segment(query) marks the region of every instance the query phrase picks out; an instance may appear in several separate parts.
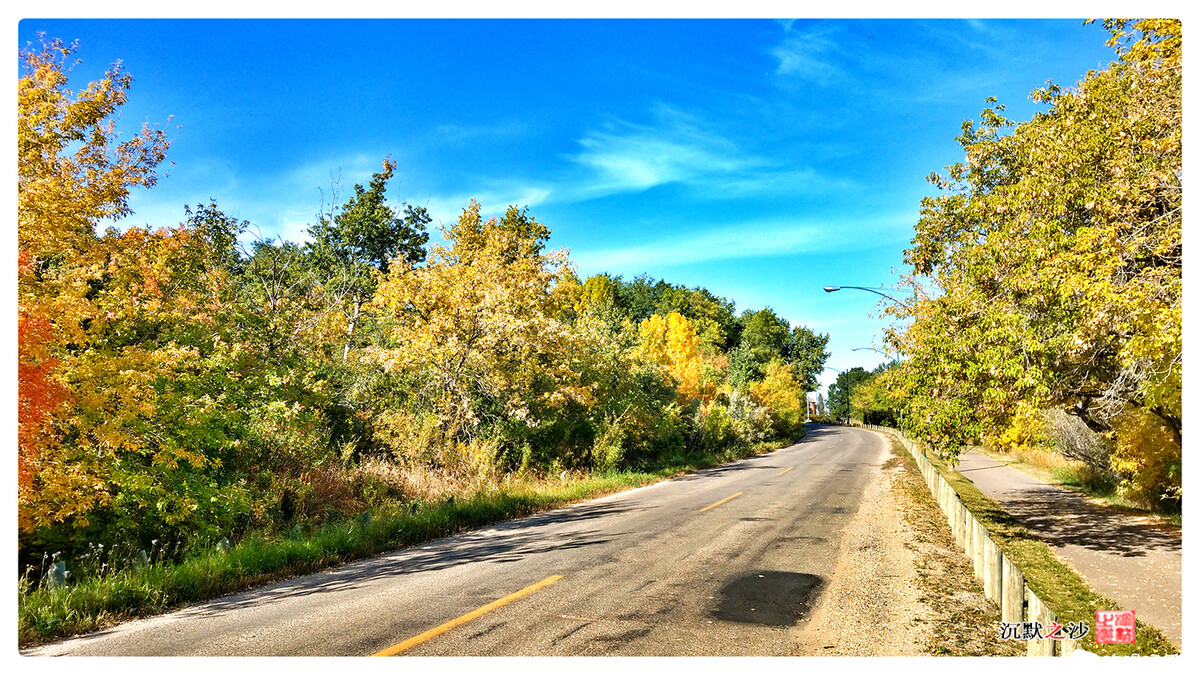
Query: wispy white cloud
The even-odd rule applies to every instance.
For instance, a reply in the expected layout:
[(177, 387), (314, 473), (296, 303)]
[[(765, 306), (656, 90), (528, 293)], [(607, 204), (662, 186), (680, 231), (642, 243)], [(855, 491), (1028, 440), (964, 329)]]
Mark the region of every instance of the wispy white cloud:
[(784, 37), (781, 43), (768, 50), (779, 62), (776, 71), (777, 75), (796, 77), (822, 84), (829, 84), (846, 76), (843, 70), (834, 63), (845, 55), (832, 38), (833, 31), (826, 27), (817, 27), (802, 31), (794, 30), (793, 24), (787, 22), (784, 26)]
[(966, 22), (968, 26), (981, 33), (990, 33), (991, 29), (988, 23), (984, 20), (973, 18), (966, 18)]
[(913, 219), (911, 215), (896, 217), (855, 224), (851, 233), (846, 225), (839, 223), (757, 221), (699, 231), (681, 232), (665, 237), (628, 246), (601, 249), (573, 248), (573, 255), (580, 263), (581, 268), (613, 270), (641, 269), (664, 264), (681, 265), (725, 260), (850, 251), (876, 247), (891, 242), (907, 241)]
[(615, 119), (581, 134), (578, 152), (562, 156), (568, 162), (535, 178), (524, 179), (519, 176), (472, 175), (466, 183), (477, 188), (472, 191), (437, 192), (412, 195), (409, 201), (426, 207), (436, 223), (453, 223), (471, 198), (481, 202), (485, 212), (502, 212), (510, 203), (534, 208), (543, 204), (569, 204), (612, 195), (638, 193), (661, 185), (680, 185), (702, 200), (736, 199), (761, 195), (787, 195), (845, 190), (854, 187), (851, 180), (823, 176), (813, 169), (798, 165), (791, 155), (782, 161), (749, 150), (701, 118), (660, 103), (650, 110), (650, 122), (636, 123)]
[[(791, 155), (781, 159), (755, 150), (761, 148), (761, 139), (740, 139), (707, 120), (664, 104), (651, 107), (646, 122), (636, 123), (615, 119), (580, 134), (577, 152), (559, 158), (566, 161), (536, 177), (488, 174), (461, 177), (459, 189), (438, 189), (425, 169), (408, 157), (393, 157), (400, 163), (389, 189), (389, 201), (397, 204), (402, 200), (427, 208), (433, 220), (430, 233), (436, 238), (437, 226), (454, 222), (471, 199), (479, 201), (487, 213), (502, 213), (510, 203), (535, 208), (547, 204), (569, 204), (614, 194), (635, 193), (666, 184), (680, 184), (700, 199), (713, 200), (835, 191), (854, 187), (845, 179), (832, 179), (798, 163)], [(137, 223), (172, 224), (183, 218), (182, 206), (215, 198), (229, 215), (250, 220), (263, 237), (303, 242), (318, 212), (345, 201), (356, 184), (366, 183), (380, 168), (383, 157), (369, 152), (352, 152), (309, 160), (265, 177), (240, 174), (231, 167), (193, 163), (135, 202)], [(713, 241), (712, 246), (754, 254), (747, 243)], [(447, 126), (442, 132), (464, 136), (486, 130)], [(680, 253), (698, 260), (698, 251)], [(192, 192), (196, 186), (206, 186), (204, 194)]]
[(1014, 34), (1000, 23), (981, 19), (968, 18), (961, 21), (933, 20), (918, 22), (917, 25), (933, 39), (944, 45), (956, 45), (970, 52), (976, 52), (986, 57), (995, 58), (1002, 56), (1006, 50), (1011, 48), (1012, 43), (1019, 41), (1020, 33)]
[(858, 185), (851, 179), (823, 175), (812, 169), (802, 168), (798, 169), (772, 170), (768, 169), (747, 172), (743, 175), (730, 177), (721, 183), (721, 191), (712, 193), (711, 197), (720, 198), (724, 197), (731, 198), (741, 197), (757, 194), (792, 194), (851, 189)]
[(566, 178), (557, 186), (555, 198), (563, 200), (582, 200), (615, 194), (640, 192), (661, 185), (678, 184), (697, 189), (699, 196), (710, 199), (735, 198), (757, 193), (788, 192), (817, 188), (837, 188), (837, 183), (828, 181), (811, 169), (795, 167), (792, 161), (785, 162), (764, 156), (746, 148), (697, 116), (660, 104), (652, 110), (653, 121), (642, 125), (614, 119), (597, 129), (586, 132), (578, 142), (581, 150), (568, 158), (575, 164), (585, 169), (584, 175)]
[(461, 143), (481, 138), (492, 138), (514, 136), (528, 133), (529, 129), (525, 122), (513, 120), (509, 120), (486, 125), (441, 124), (435, 128), (436, 139), (439, 144), (448, 144)]
[(706, 182), (717, 176), (738, 175), (763, 165), (763, 160), (741, 153), (735, 144), (712, 129), (706, 129), (698, 119), (667, 106), (659, 105), (654, 110), (655, 121), (651, 124), (636, 124), (614, 120), (604, 125), (603, 129), (588, 132), (578, 142), (583, 150), (569, 159), (592, 171), (580, 187), (584, 195), (598, 196), (622, 192), (638, 192), (663, 184)]

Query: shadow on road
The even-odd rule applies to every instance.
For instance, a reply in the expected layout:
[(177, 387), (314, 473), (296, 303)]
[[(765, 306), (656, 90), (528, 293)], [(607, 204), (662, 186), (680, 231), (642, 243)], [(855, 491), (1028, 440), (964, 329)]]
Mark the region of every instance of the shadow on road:
[(1095, 505), (1076, 494), (1053, 487), (1022, 490), (1004, 497), (1003, 506), (1018, 520), (1052, 546), (1076, 545), (1092, 550), (1115, 553), (1125, 557), (1142, 557), (1152, 550), (1180, 551), (1182, 547), (1181, 539), (1155, 529), (1130, 522), (1127, 516)]
[(805, 438), (799, 442), (804, 443), (819, 439), (826, 436), (839, 435), (844, 427), (832, 425), (822, 425), (810, 423), (805, 425)]
[(685, 482), (712, 478), (738, 472), (761, 470), (774, 470), (783, 468), (783, 465), (779, 466), (758, 464), (752, 463), (747, 460), (740, 460), (734, 462), (697, 470), (684, 475), (675, 477), (673, 481)]
[(243, 608), (265, 605), (288, 598), (352, 589), (382, 578), (448, 568), (479, 561), (501, 564), (548, 552), (582, 548), (609, 542), (596, 530), (574, 530), (547, 537), (542, 528), (559, 523), (590, 520), (632, 510), (630, 505), (603, 502), (587, 503), (498, 524), (485, 530), (466, 533), (369, 559), (352, 562), (333, 569), (213, 600), (183, 611), (190, 617), (198, 618)]

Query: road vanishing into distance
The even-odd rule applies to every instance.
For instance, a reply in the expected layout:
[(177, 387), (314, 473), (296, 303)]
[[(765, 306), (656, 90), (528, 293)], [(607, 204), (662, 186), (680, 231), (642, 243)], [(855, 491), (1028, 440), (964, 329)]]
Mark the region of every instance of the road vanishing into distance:
[(841, 427), (809, 426), (806, 440), (787, 449), (364, 560), (24, 652), (28, 655), (337, 656), (372, 655), (464, 656), (601, 655), (652, 656), (785, 655), (796, 651), (805, 618), (837, 567), (841, 534), (860, 506), (863, 490), (888, 456), (886, 440), (871, 431)]

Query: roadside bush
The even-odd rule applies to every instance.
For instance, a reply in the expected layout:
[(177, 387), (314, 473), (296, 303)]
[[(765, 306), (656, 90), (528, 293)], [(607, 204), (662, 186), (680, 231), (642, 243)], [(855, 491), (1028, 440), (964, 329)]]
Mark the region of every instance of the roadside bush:
[(592, 464), (598, 471), (605, 472), (616, 470), (623, 466), (625, 455), (625, 444), (626, 433), (625, 429), (619, 420), (606, 419), (601, 424), (594, 437), (592, 447)]
[(749, 394), (739, 391), (733, 391), (729, 397), (729, 414), (735, 420), (738, 438), (747, 443), (757, 443), (765, 440), (771, 435), (775, 423), (775, 419), (768, 408), (757, 403)]
[(597, 430), (587, 417), (587, 411), (577, 403), (568, 401), (560, 413), (554, 416), (546, 415), (551, 419), (521, 435), (527, 444), (528, 451), (523, 456), (523, 468), (548, 469), (558, 472), (564, 469), (579, 469), (589, 467), (592, 462), (592, 451)]
[(735, 421), (730, 415), (726, 407), (719, 404), (707, 404), (700, 407), (696, 414), (693, 422), (692, 447), (702, 452), (713, 453), (718, 451), (741, 440), (735, 425)]

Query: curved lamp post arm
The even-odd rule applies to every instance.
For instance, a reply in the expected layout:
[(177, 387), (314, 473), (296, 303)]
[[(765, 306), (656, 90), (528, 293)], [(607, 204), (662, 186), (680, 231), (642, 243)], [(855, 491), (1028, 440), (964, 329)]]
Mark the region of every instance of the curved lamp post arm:
[(841, 290), (843, 288), (848, 288), (866, 291), (880, 295), (907, 308), (910, 308), (907, 304), (891, 296), (876, 289), (866, 287), (852, 286), (826, 286), (822, 289), (826, 292), (830, 293)]
[(878, 349), (871, 347), (860, 347), (858, 348), (852, 348), (852, 351), (857, 351), (868, 350), (873, 351), (885, 356), (885, 357), (889, 356), (888, 352), (882, 351)]

